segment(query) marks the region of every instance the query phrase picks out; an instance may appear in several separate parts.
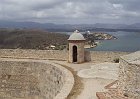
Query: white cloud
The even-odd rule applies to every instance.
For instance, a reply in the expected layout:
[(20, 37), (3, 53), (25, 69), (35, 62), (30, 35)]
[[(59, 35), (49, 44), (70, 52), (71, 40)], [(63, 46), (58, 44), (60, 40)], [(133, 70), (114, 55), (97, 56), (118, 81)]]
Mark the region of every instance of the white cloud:
[(98, 22), (111, 23), (119, 23), (129, 22), (126, 20), (129, 20), (131, 22), (135, 22), (140, 21), (139, 16), (140, 18), (140, 10), (139, 12), (140, 7), (140, 5), (139, 7), (140, 1), (138, 0), (1, 0), (0, 3), (0, 19), (3, 20), (22, 21), (31, 21), (46, 22), (65, 23), (94, 23)]

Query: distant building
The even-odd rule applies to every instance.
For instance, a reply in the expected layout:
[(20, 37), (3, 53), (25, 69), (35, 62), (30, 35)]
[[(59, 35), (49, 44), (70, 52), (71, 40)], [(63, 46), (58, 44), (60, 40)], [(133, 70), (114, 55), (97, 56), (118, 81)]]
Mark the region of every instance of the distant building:
[(49, 49), (53, 49), (53, 51), (56, 47), (57, 46), (51, 45), (50, 44)]
[(87, 31), (88, 34), (93, 34), (89, 31)]

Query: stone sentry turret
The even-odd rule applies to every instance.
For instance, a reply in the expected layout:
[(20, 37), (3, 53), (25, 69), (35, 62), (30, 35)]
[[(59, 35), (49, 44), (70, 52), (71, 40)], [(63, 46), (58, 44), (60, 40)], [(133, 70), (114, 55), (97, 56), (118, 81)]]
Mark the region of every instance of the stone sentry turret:
[(85, 60), (85, 52), (84, 48), (85, 42), (86, 41), (83, 35), (77, 30), (75, 31), (73, 31), (75, 32), (71, 34), (68, 40), (69, 44), (69, 55), (68, 62), (73, 63), (83, 63)]

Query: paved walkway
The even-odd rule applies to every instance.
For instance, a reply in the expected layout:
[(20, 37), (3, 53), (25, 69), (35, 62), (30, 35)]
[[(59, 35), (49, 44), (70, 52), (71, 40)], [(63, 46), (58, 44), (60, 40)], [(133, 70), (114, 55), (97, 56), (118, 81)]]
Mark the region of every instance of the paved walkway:
[(96, 94), (96, 92), (99, 92), (106, 91), (106, 89), (104, 89), (105, 86), (117, 79), (118, 64), (110, 63), (95, 64), (91, 62), (87, 63), (79, 64), (72, 64), (68, 63), (65, 61), (52, 61), (69, 67), (70, 67), (75, 71), (77, 71), (79, 76), (80, 76), (83, 84), (84, 84), (84, 89), (83, 87), (82, 92), (78, 95), (76, 99), (97, 99)]
[(117, 79), (118, 75), (118, 71), (119, 65), (118, 63), (110, 63), (106, 62), (104, 63), (93, 65), (92, 65), (90, 69), (85, 69), (78, 71), (78, 76), (82, 77), (83, 78), (99, 78), (110, 79), (117, 80), (118, 78)]

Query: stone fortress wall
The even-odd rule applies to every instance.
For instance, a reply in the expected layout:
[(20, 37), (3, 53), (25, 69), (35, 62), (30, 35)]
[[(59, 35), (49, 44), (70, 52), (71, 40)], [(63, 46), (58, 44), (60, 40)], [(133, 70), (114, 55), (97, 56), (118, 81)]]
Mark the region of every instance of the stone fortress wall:
[[(33, 59), (42, 59), (57, 60), (67, 60), (68, 58), (68, 51), (52, 50), (30, 50), (14, 49), (0, 49), (0, 57), (5, 58), (12, 58), (21, 59), (25, 58), (25, 59), (27, 58), (30, 59), (28, 58)], [(128, 52), (115, 52), (99, 51), (89, 51), (91, 52), (85, 51), (85, 60), (88, 61), (90, 60), (93, 61), (101, 62), (112, 61), (116, 58), (119, 58), (120, 56), (128, 54)]]
[(57, 65), (46, 60), (40, 60), (22, 59), (13, 59), (1, 58), (0, 61), (0, 99), (55, 99), (65, 99), (71, 90), (74, 83), (73, 74), (72, 76), (71, 72), (59, 65)]
[(126, 96), (130, 98), (131, 99), (140, 99), (140, 51), (137, 52), (123, 56), (120, 59), (119, 73), (119, 77), (118, 90), (120, 90), (120, 94), (121, 93)]
[(0, 57), (7, 58), (15, 58), (19, 59), (17, 58), (23, 59), (23, 58), (27, 59), (25, 58), (32, 59), (50, 59), (54, 60), (52, 59), (63, 60), (67, 60), (68, 58), (67, 51), (52, 50), (35, 50), (27, 49), (29, 50), (15, 49), (0, 49)]
[[(60, 66), (55, 64), (48, 61), (46, 60), (67, 60), (68, 58), (68, 51), (50, 50), (31, 50), (11, 49), (0, 49), (0, 88), (0, 99), (2, 95), (8, 97), (5, 99), (18, 99), (16, 98), (11, 98), (11, 96), (14, 97), (21, 97), (24, 99), (39, 99), (37, 98), (42, 99), (46, 98), (47, 99), (51, 99), (55, 97), (55, 99), (65, 99), (69, 93), (72, 88), (74, 81), (72, 74), (66, 69)], [(139, 84), (140, 80), (139, 80), (135, 80), (134, 76), (131, 80), (135, 82), (131, 83), (130, 84), (129, 88), (125, 86), (130, 83), (127, 83), (126, 84), (127, 79), (125, 79), (127, 73), (129, 74), (127, 75), (133, 76), (130, 74), (139, 75), (138, 71), (140, 71), (139, 65), (134, 64), (130, 64), (130, 60), (128, 63), (127, 58), (121, 57), (120, 62), (121, 60), (120, 66), (119, 89), (123, 90), (124, 93), (128, 92), (123, 89), (128, 90), (135, 86), (135, 87), (139, 87), (140, 85)], [(120, 56), (128, 54), (128, 52), (116, 52), (96, 51), (90, 51), (92, 52), (85, 51), (85, 59), (90, 60), (96, 63), (97, 62), (112, 62), (115, 58), (119, 58)], [(130, 72), (125, 72), (128, 70), (129, 71), (130, 69)], [(136, 93), (137, 90), (136, 89), (134, 93)], [(131, 94), (132, 93), (128, 94), (132, 97), (131, 95)], [(11, 79), (12, 81), (14, 83), (11, 83)], [(132, 68), (132, 72), (131, 70), (130, 68)], [(137, 69), (137, 71), (133, 70)], [(140, 76), (136, 76), (138, 78)], [(44, 84), (47, 83), (49, 84)], [(14, 90), (17, 89), (19, 90)], [(16, 92), (18, 91), (19, 93)]]

